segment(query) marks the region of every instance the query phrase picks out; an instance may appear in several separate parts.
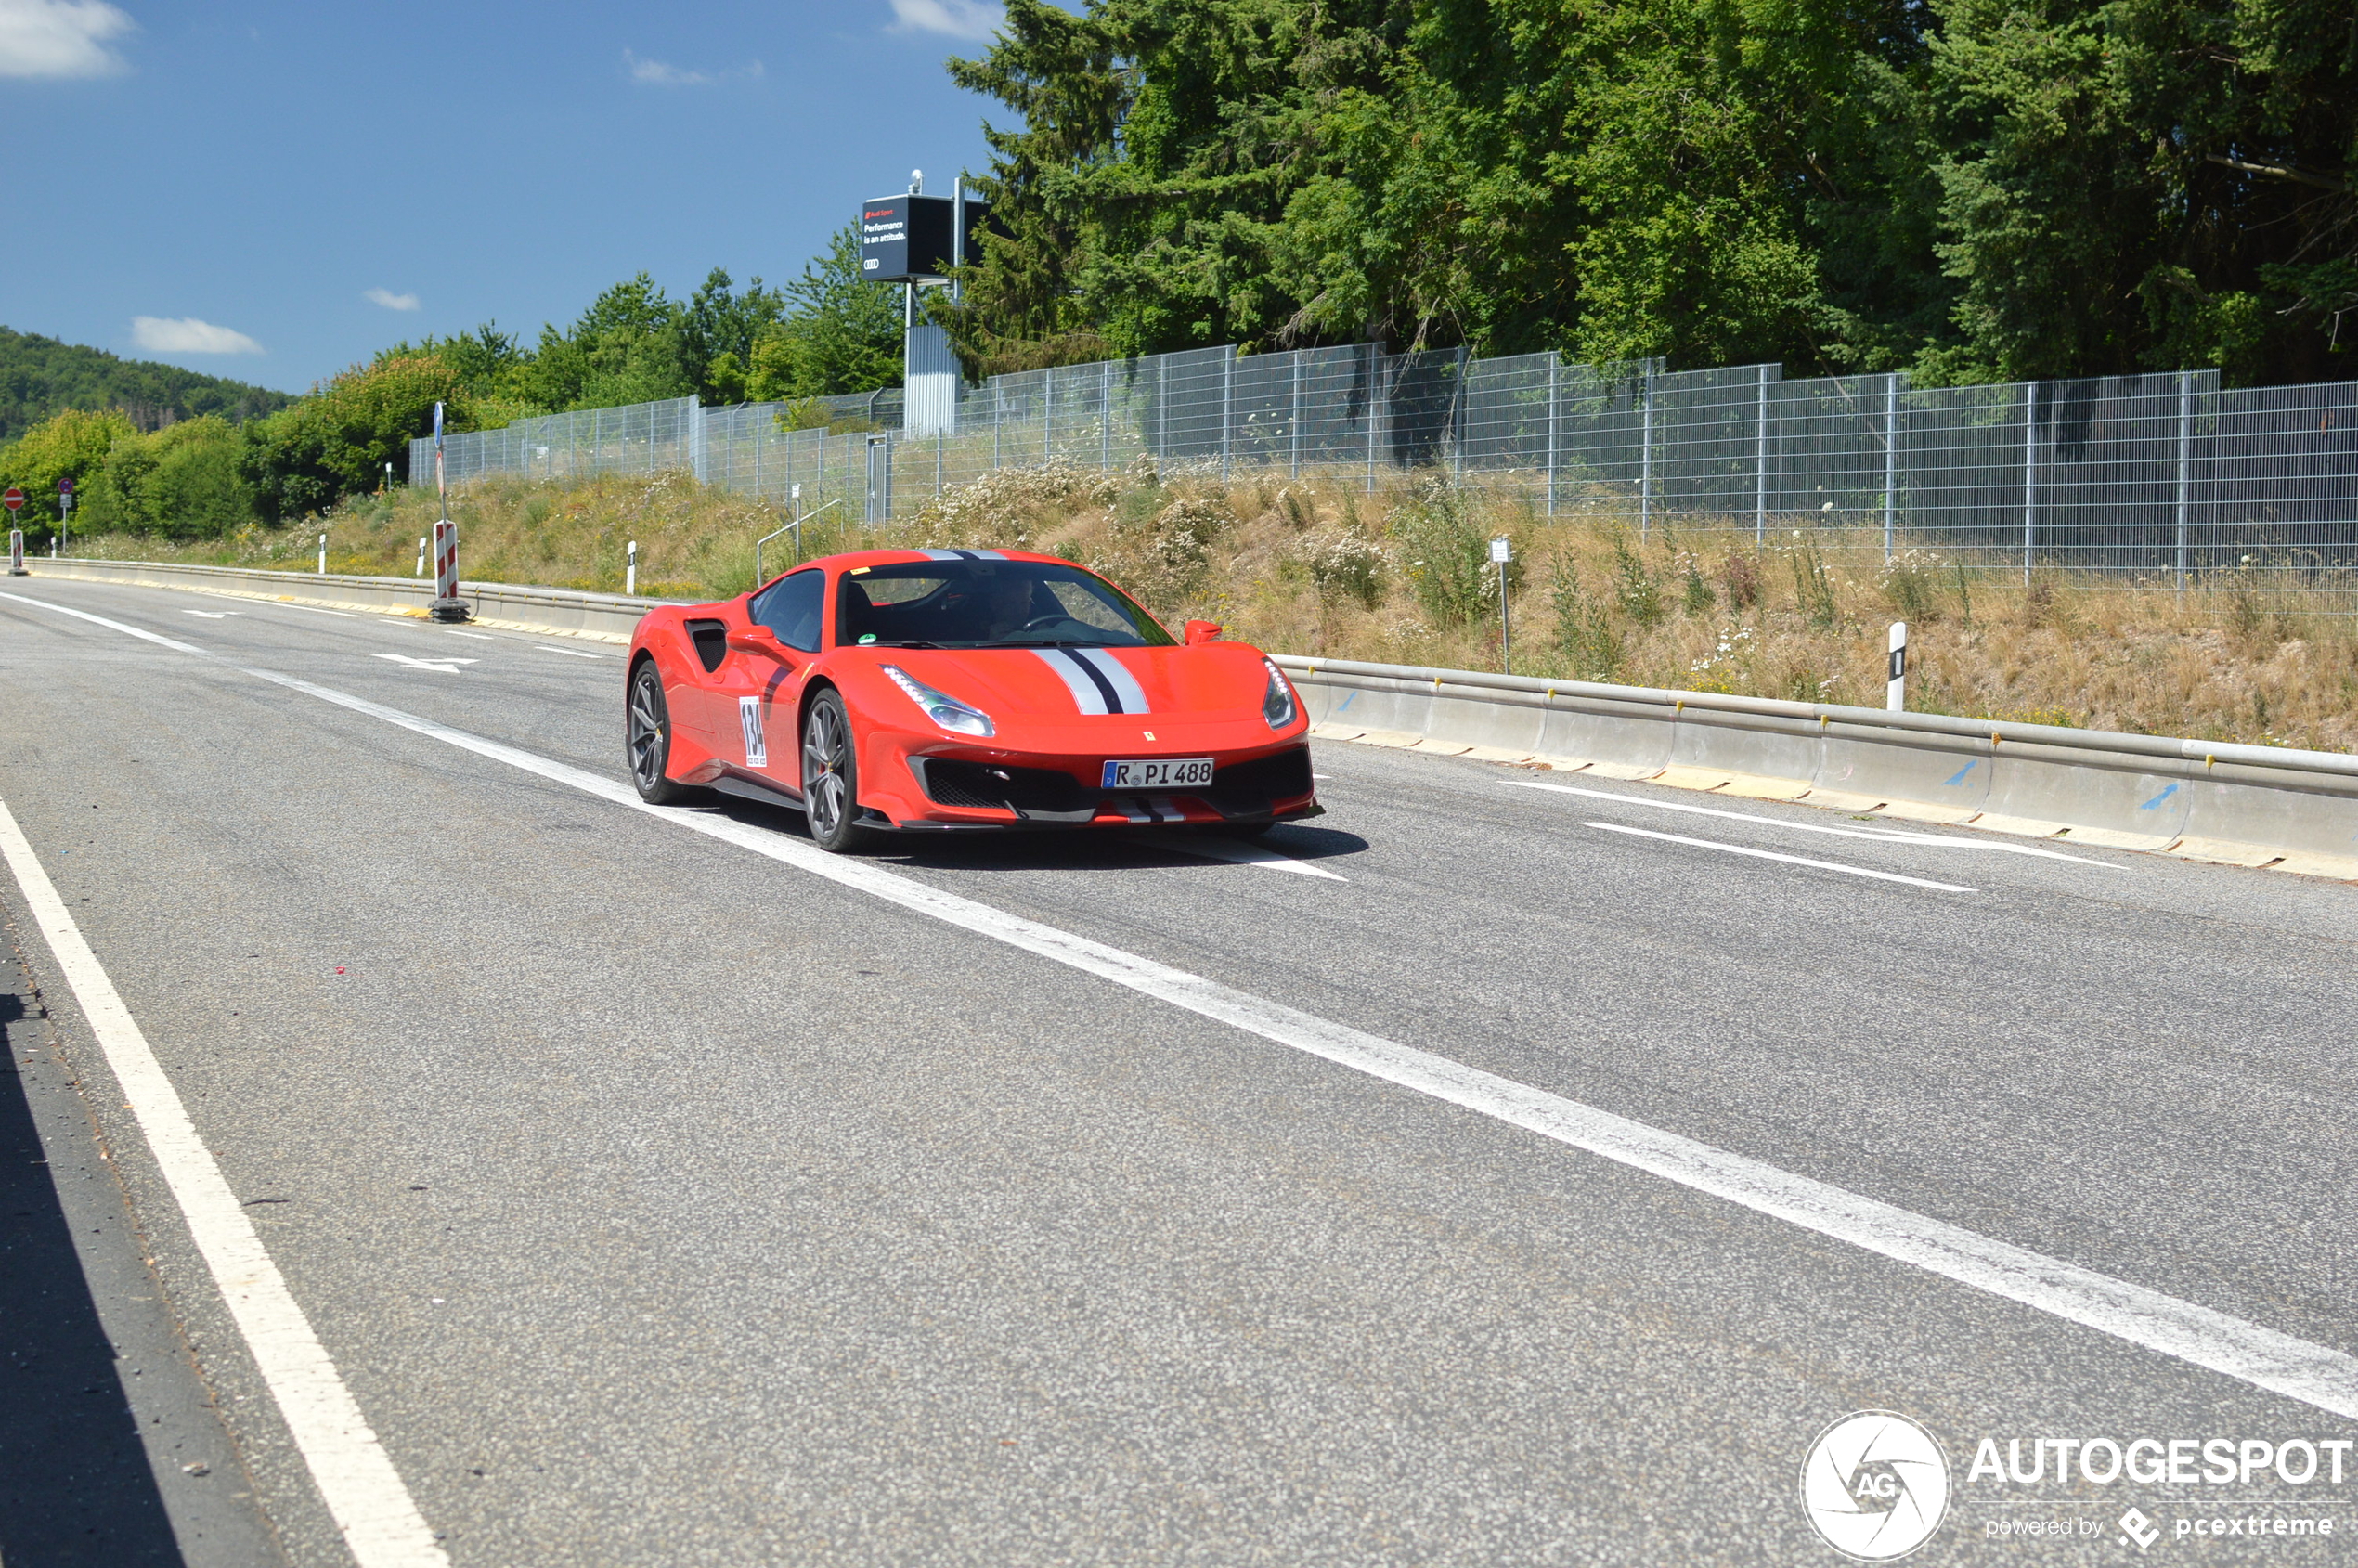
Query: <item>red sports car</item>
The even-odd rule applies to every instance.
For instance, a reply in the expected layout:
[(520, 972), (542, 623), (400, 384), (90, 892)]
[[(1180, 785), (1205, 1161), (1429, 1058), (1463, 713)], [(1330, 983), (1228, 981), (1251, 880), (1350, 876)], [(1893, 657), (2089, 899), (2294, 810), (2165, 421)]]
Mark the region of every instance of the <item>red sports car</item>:
[(1190, 621), (1183, 642), (1112, 583), (1068, 561), (1027, 552), (972, 550), (883, 550), (835, 555), (806, 564), (742, 597), (706, 605), (658, 607), (641, 621), (631, 644), (627, 688), (626, 748), (639, 792), (652, 803), (680, 803), (709, 788), (802, 809), (820, 846), (846, 850), (872, 832), (1191, 824), (1250, 835), (1284, 820), (1317, 815), (1303, 713), (1289, 680), (1255, 648), (1219, 640), (1217, 626)]

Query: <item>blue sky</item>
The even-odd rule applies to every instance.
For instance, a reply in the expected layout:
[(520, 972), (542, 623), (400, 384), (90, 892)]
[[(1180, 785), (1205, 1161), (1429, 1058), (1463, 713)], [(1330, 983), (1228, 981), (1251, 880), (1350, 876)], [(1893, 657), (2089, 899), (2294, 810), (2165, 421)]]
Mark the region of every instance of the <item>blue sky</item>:
[(979, 123), (1008, 111), (952, 87), (941, 65), (947, 55), (979, 53), (1000, 12), (975, 0), (842, 0), (836, 4), (411, 4), (0, 0), (0, 325), (296, 392), (400, 338), (463, 330), (490, 318), (533, 338), (543, 321), (569, 322), (602, 287), (644, 269), (677, 297), (692, 292), (713, 266), (777, 281), (796, 274), (866, 197), (900, 189), (920, 166), (930, 192), (987, 161)]

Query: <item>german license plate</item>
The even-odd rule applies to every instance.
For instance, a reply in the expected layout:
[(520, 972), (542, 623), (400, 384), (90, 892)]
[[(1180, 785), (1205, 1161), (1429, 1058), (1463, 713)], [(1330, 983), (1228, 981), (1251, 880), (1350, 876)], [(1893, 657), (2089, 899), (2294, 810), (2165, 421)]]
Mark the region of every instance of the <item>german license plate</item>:
[(1163, 789), (1209, 786), (1214, 774), (1212, 758), (1174, 759), (1109, 760), (1103, 763), (1102, 788), (1108, 790)]

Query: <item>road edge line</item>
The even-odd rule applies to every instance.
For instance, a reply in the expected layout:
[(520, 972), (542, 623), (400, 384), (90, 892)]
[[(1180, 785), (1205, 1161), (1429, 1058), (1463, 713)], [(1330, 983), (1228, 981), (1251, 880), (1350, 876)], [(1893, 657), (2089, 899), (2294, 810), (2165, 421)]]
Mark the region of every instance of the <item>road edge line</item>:
[(0, 800), (0, 847), (32, 916), (103, 1053), (234, 1321), (348, 1549), (360, 1568), (447, 1568), (447, 1559), (215, 1161), (136, 1021), (82, 933), (5, 800)]

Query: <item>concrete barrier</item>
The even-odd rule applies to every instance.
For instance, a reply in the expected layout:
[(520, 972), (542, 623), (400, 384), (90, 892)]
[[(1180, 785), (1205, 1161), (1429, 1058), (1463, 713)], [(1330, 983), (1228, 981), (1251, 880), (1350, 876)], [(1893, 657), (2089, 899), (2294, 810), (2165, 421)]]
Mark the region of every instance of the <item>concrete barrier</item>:
[[(219, 595), (423, 617), (434, 594), (429, 579), (330, 575), (176, 564), (121, 562), (71, 558), (30, 558), (26, 564), (32, 576), (115, 582)], [(460, 593), (482, 624), (627, 645), (640, 617), (664, 601), (531, 586), (464, 582)]]
[(2358, 880), (2358, 757), (1824, 705), (1278, 655), (1277, 663), (1320, 691), (1316, 732), (1330, 738), (1369, 737), (1362, 714), (1380, 718), (1384, 744), (1458, 751), (1721, 794), (1794, 799), (1832, 809)]

